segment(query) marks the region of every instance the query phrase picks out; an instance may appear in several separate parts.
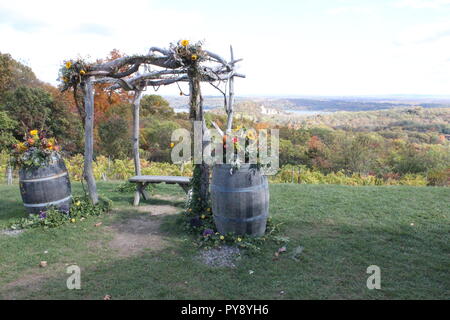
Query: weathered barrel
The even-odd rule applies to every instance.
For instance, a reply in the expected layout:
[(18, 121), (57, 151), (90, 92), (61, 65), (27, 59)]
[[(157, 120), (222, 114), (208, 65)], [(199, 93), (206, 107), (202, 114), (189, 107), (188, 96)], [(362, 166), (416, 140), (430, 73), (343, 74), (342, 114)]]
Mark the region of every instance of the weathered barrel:
[(70, 208), (71, 200), (71, 187), (68, 173), (64, 161), (61, 159), (54, 158), (50, 164), (44, 167), (32, 168), (21, 168), (19, 172), (19, 179), (21, 196), (25, 207), (30, 214), (39, 213), (50, 206), (56, 206), (59, 210), (67, 212)]
[(212, 206), (215, 224), (219, 232), (224, 234), (231, 232), (240, 235), (262, 236), (265, 232), (267, 220), (269, 213), (269, 193), (267, 177), (262, 174), (261, 170), (250, 164), (244, 164), (237, 170), (233, 170), (233, 174), (229, 174), (232, 167), (230, 164), (214, 165), (212, 176), (211, 189)]

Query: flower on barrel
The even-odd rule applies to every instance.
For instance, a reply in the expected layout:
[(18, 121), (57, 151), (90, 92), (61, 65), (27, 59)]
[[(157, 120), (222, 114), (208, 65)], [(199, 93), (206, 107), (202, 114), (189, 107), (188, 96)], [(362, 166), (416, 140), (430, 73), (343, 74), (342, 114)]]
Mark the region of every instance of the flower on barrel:
[[(238, 127), (229, 133), (224, 135), (222, 139), (223, 147), (223, 163), (230, 163), (230, 161), (233, 166), (238, 168), (242, 163), (248, 163), (259, 164), (261, 159), (258, 147), (258, 134), (256, 130), (252, 128), (248, 129), (244, 127)], [(232, 148), (232, 151), (228, 150), (229, 154), (231, 151), (231, 159), (227, 162), (227, 148)]]
[(42, 167), (48, 165), (54, 157), (59, 157), (60, 146), (59, 146), (54, 138), (47, 138), (45, 132), (40, 132), (35, 129), (28, 132), (23, 141), (16, 144), (12, 145), (12, 162), (14, 166), (27, 168), (36, 167)]

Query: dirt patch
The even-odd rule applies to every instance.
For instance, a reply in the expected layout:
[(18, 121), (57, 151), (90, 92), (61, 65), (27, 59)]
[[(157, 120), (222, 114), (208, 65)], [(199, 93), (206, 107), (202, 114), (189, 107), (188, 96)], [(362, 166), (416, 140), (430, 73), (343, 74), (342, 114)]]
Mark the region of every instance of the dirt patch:
[(20, 229), (18, 230), (2, 230), (1, 229), (0, 234), (10, 236), (17, 236), (25, 231), (26, 230)]
[(160, 231), (160, 227), (162, 219), (162, 216), (145, 216), (126, 220), (110, 227), (115, 234), (114, 239), (109, 244), (111, 248), (116, 249), (121, 257), (126, 257), (134, 255), (145, 249), (161, 250), (168, 246), (168, 242), (164, 238), (164, 234)]
[(240, 252), (239, 248), (235, 247), (227, 246), (222, 246), (220, 247), (202, 251), (199, 253), (198, 258), (201, 262), (211, 267), (227, 267), (232, 268), (236, 267), (237, 260), (240, 256)]
[(169, 201), (186, 201), (186, 197), (185, 196), (167, 195), (163, 195), (160, 194), (156, 195), (152, 195), (151, 197), (158, 199)]
[(180, 211), (181, 211), (181, 209), (170, 205), (143, 205), (136, 207), (136, 211), (143, 212), (147, 213), (152, 216), (174, 214)]
[(65, 273), (66, 265), (60, 263), (56, 263), (47, 268), (40, 268), (37, 270), (34, 268), (23, 273), (23, 274), (20, 278), (1, 286), (0, 293), (0, 298), (6, 300), (10, 300), (21, 299), (21, 292), (31, 292), (40, 290), (45, 281), (51, 278), (56, 274), (60, 274), (63, 269)]

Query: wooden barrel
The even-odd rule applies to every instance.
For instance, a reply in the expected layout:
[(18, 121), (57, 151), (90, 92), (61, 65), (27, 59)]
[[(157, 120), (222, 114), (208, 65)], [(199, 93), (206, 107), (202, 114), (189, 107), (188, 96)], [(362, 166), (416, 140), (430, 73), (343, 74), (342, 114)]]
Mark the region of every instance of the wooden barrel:
[(71, 187), (68, 173), (65, 164), (63, 160), (54, 158), (48, 166), (44, 167), (24, 169), (23, 167), (19, 172), (19, 179), (21, 196), (25, 207), (30, 214), (38, 213), (50, 206), (55, 206), (60, 210), (65, 212), (69, 211), (71, 202)]
[(223, 234), (230, 232), (240, 235), (262, 236), (265, 232), (267, 220), (269, 213), (269, 193), (267, 177), (261, 174), (261, 170), (257, 169), (254, 165), (246, 164), (241, 165), (240, 170), (233, 170), (233, 174), (229, 174), (232, 167), (230, 164), (214, 165), (212, 176), (211, 189), (212, 206), (215, 224), (219, 232)]

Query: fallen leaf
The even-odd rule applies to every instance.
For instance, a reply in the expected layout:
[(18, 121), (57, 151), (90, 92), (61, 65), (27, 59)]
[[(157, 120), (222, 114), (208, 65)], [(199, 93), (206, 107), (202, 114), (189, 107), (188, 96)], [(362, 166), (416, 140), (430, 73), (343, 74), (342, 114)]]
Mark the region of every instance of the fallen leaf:
[(111, 295), (105, 295), (103, 299), (104, 300), (111, 300), (112, 296), (111, 298)]
[(47, 266), (48, 265), (47, 261), (41, 261), (39, 264), (39, 266), (43, 268)]
[(98, 222), (100, 223), (97, 223), (93, 226), (98, 227), (102, 225), (102, 222)]

